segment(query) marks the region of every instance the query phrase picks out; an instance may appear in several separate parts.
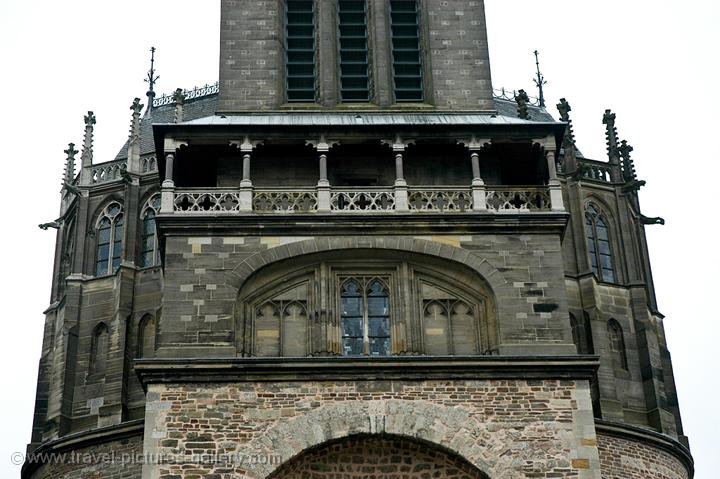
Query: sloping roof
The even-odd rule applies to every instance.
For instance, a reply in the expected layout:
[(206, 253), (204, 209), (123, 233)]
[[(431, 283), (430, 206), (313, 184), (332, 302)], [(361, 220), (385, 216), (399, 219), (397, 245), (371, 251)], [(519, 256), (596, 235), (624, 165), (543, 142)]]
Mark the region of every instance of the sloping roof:
[[(466, 113), (438, 112), (418, 113), (389, 113), (367, 112), (338, 113), (318, 112), (293, 112), (288, 114), (269, 113), (217, 116), (218, 94), (213, 94), (191, 100), (186, 100), (183, 110), (183, 124), (190, 125), (294, 125), (383, 125), (391, 124), (404, 125), (450, 125), (454, 124), (481, 125), (496, 125), (500, 124), (513, 125), (548, 123), (558, 122), (544, 109), (528, 105), (529, 120), (524, 120), (517, 117), (517, 106), (515, 102), (496, 98), (495, 103), (498, 115)], [(154, 154), (155, 148), (152, 124), (170, 124), (174, 122), (175, 104), (172, 103), (149, 110), (142, 118), (140, 132), (140, 155)], [(128, 144), (127, 140), (116, 156), (116, 160), (127, 159)]]

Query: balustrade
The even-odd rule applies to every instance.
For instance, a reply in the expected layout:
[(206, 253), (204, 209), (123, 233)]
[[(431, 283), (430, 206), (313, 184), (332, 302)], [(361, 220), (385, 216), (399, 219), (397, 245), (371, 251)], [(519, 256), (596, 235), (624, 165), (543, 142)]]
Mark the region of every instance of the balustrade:
[(127, 162), (123, 160), (124, 161), (117, 161), (96, 165), (91, 168), (90, 180), (91, 184), (99, 184), (120, 179), (122, 176), (122, 171), (127, 170)]
[(551, 201), (549, 192), (547, 188), (529, 187), (493, 187), (486, 191), (486, 204), (488, 210), (502, 212), (525, 211), (551, 211)]

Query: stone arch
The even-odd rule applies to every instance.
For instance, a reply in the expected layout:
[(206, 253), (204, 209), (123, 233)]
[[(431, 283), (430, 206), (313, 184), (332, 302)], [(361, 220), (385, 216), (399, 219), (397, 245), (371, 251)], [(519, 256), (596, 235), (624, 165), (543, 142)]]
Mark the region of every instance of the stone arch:
[(490, 286), (496, 296), (501, 296), (501, 291), (505, 290), (512, 291), (512, 286), (505, 278), (501, 272), (486, 260), (469, 251), (459, 247), (419, 238), (399, 237), (373, 237), (353, 236), (355, 237), (313, 238), (282, 245), (259, 252), (250, 256), (236, 266), (232, 272), (228, 273), (227, 284), (239, 290), (245, 281), (259, 269), (272, 263), (312, 253), (359, 249), (380, 249), (415, 253), (432, 256), (459, 263), (473, 270), (483, 277)]
[[(356, 435), (389, 435), (408, 438), (441, 448), (446, 452), (463, 459), (487, 477), (513, 440), (505, 430), (490, 431), (477, 419), (464, 410), (423, 401), (377, 400), (373, 401), (351, 401), (326, 404), (299, 417), (277, 423), (256, 441), (248, 445), (248, 451), (253, 454), (262, 455), (269, 451), (281, 457), (286, 463), (313, 448), (329, 442)], [(265, 464), (258, 464), (252, 473), (255, 478), (271, 477), (282, 465), (269, 461)]]
[(382, 434), (364, 434), (350, 436), (322, 444), (305, 451), (298, 456), (286, 462), (267, 478), (272, 479), (299, 479), (307, 477), (334, 478), (340, 473), (344, 477), (362, 478), (371, 477), (401, 477), (409, 479), (418, 479), (426, 477), (441, 477), (447, 479), (488, 479), (487, 475), (464, 459), (440, 446), (405, 436)]

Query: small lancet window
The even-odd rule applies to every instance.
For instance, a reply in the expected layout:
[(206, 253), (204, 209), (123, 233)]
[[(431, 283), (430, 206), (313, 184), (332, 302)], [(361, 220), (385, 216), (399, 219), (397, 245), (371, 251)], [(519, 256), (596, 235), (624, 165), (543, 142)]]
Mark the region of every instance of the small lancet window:
[(155, 318), (151, 315), (145, 315), (139, 323), (137, 357), (140, 358), (150, 358), (154, 357), (155, 349)]
[(613, 258), (608, 225), (606, 218), (594, 205), (588, 205), (585, 216), (585, 225), (588, 248), (592, 272), (597, 276), (600, 281), (610, 282), (614, 282), (616, 279), (613, 262)]
[(352, 278), (343, 283), (341, 290), (342, 352), (344, 356), (386, 356), (390, 354), (390, 304), (388, 288), (384, 282), (377, 278)]
[(627, 370), (628, 368), (626, 352), (622, 327), (620, 325), (615, 319), (611, 319), (608, 323), (608, 334), (609, 348), (615, 359), (622, 369)]
[(90, 356), (89, 373), (96, 376), (104, 375), (105, 374), (109, 342), (109, 333), (107, 325), (103, 323), (99, 323), (95, 328), (92, 335), (91, 352)]
[(105, 207), (98, 220), (96, 230), (97, 245), (96, 268), (96, 276), (103, 276), (113, 274), (119, 269), (121, 258), (123, 234), (123, 214), (121, 205), (116, 202), (112, 202)]
[(160, 259), (156, 229), (156, 223), (155, 219), (160, 210), (160, 196), (156, 194), (147, 201), (142, 211), (141, 218), (142, 218), (141, 259), (141, 267), (151, 267), (160, 264)]

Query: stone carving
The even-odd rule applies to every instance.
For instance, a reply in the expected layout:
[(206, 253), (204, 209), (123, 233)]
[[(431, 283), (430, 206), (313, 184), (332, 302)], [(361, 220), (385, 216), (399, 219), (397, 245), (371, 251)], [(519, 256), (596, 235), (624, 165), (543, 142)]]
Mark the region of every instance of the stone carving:
[(522, 89), (520, 89), (515, 96), (515, 100), (517, 104), (518, 117), (525, 120), (530, 120), (527, 106), (530, 101), (529, 97), (526, 92)]

